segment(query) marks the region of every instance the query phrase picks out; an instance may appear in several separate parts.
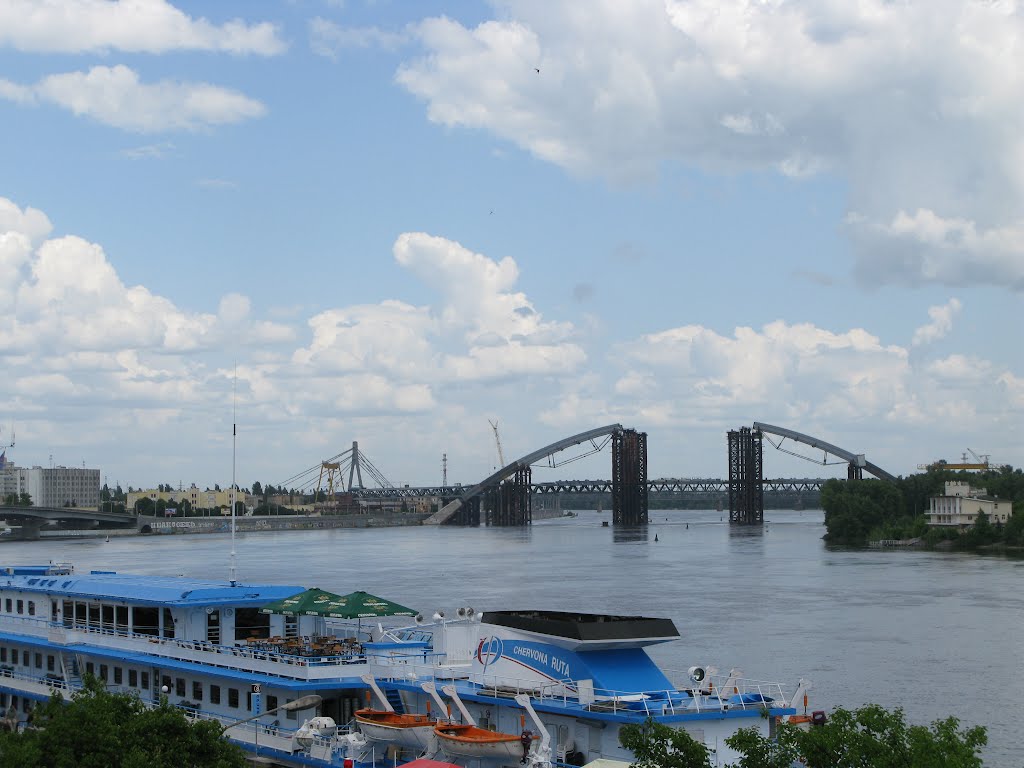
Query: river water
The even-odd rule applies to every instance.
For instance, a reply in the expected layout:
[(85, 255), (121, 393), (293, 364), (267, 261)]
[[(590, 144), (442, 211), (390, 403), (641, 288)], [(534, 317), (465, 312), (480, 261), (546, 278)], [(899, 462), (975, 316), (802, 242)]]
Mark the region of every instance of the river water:
[[(984, 754), (987, 767), (1016, 768), (1021, 765), (1016, 736), (1024, 719), (1023, 559), (910, 551), (833, 551), (823, 545), (823, 513), (818, 511), (767, 511), (764, 528), (733, 528), (713, 511), (654, 511), (647, 530), (623, 530), (601, 526), (610, 513), (581, 511), (577, 517), (540, 521), (525, 529), (422, 527), (257, 533), (237, 536), (238, 580), (294, 584), (346, 593), (360, 588), (428, 613), (470, 605), (477, 609), (540, 608), (672, 617), (681, 635), (680, 641), (653, 648), (650, 653), (665, 668), (714, 665), (722, 672), (738, 666), (746, 677), (782, 682), (792, 692), (800, 676), (813, 680), (812, 709), (873, 703), (904, 709), (908, 722), (925, 724), (953, 714), (965, 725), (986, 725), (990, 743)], [(1, 550), (8, 563), (71, 561), (80, 573), (92, 568), (227, 579), (231, 537), (213, 534), (9, 543)]]

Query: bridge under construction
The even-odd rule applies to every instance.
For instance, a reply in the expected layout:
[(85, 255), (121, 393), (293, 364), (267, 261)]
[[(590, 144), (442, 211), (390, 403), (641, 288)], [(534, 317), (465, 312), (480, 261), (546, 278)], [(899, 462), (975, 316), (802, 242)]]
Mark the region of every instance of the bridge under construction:
[[(764, 479), (763, 442), (766, 438), (778, 450), (800, 456), (784, 446), (786, 440), (822, 451), (822, 460), (801, 456), (818, 464), (847, 463), (849, 480), (860, 480), (865, 472), (887, 481), (896, 479), (865, 457), (809, 435), (756, 421), (753, 426), (727, 432), (729, 479), (648, 479), (647, 434), (615, 423), (563, 438), (507, 464), (473, 486), (398, 487), (389, 482), (357, 445), (285, 481), (285, 485), (297, 482), (316, 489), (315, 496), (325, 512), (356, 509), (361, 500), (400, 500), (429, 497), (443, 500), (440, 508), (424, 524), (519, 526), (532, 524), (534, 497), (545, 494), (597, 493), (610, 495), (613, 523), (618, 526), (639, 526), (648, 522), (650, 493), (684, 493), (727, 494), (731, 524), (762, 524), (765, 493), (811, 493), (820, 491), (823, 479)], [(611, 480), (571, 480), (533, 484), (532, 467), (542, 461), (551, 469), (603, 450), (611, 444)], [(584, 451), (563, 459), (563, 452), (581, 445)], [(374, 487), (363, 486), (363, 471), (376, 483)], [(496, 422), (492, 424), (498, 445)], [(347, 488), (342, 482), (347, 473)]]

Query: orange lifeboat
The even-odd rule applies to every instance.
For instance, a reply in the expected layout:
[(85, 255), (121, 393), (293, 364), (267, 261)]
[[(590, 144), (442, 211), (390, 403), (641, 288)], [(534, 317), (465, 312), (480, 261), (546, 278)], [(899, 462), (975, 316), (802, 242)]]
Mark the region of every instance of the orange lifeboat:
[(360, 730), (368, 740), (386, 743), (410, 749), (425, 749), (436, 724), (427, 715), (412, 713), (398, 713), (391, 711), (365, 708), (355, 711), (354, 716)]
[(464, 724), (438, 723), (433, 730), (443, 751), (448, 755), (481, 759), (520, 760), (538, 736), (526, 732), (522, 735), (516, 735), (492, 731), (473, 725)]

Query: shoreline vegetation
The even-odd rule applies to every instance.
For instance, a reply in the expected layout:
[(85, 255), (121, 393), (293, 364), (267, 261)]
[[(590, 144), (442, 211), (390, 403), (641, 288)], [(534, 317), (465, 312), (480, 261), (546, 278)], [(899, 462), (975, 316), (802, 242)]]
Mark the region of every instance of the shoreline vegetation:
[[(867, 479), (853, 482), (833, 479), (826, 482), (821, 491), (821, 506), (825, 513), (826, 542), (831, 545), (989, 552), (1024, 552), (1024, 472), (1008, 467), (980, 472), (946, 470), (937, 464), (922, 473), (899, 478), (895, 483), (874, 479)], [(985, 488), (988, 496), (1013, 501), (1014, 513), (1005, 523), (994, 523), (980, 513), (974, 526), (964, 529), (953, 527), (928, 527), (926, 514), (930, 506), (930, 497), (942, 494), (947, 481), (965, 482), (976, 488)]]

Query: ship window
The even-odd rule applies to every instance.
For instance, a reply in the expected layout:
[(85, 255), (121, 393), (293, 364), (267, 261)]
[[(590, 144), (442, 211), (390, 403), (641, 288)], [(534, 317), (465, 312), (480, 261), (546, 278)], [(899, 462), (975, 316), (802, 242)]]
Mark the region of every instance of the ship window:
[(165, 607), (163, 610), (163, 637), (168, 638), (175, 638), (175, 631), (174, 618), (170, 608)]
[(123, 681), (123, 671), (121, 667), (113, 667), (113, 683), (116, 685), (121, 685)]
[(195, 701), (200, 702), (203, 700), (203, 686), (201, 681), (193, 681), (192, 686), (192, 697)]
[(86, 662), (85, 669), (86, 667), (86, 673), (90, 675), (95, 675), (95, 670), (94, 663), (90, 661), (91, 662)]
[(170, 676), (164, 675), (161, 679), (161, 693), (169, 693), (172, 689), (172, 681)]
[(24, 601), (19, 599), (16, 603), (17, 614), (24, 614)]
[(0, 662), (7, 663), (7, 647), (0, 647)]
[(235, 688), (228, 688), (228, 706), (234, 708), (239, 708), (239, 690)]
[(138, 687), (138, 674), (137, 670), (133, 669), (128, 669), (128, 685), (131, 687)]
[(31, 600), (27, 602), (28, 611), (28, 615), (33, 616), (35, 615), (35, 602)]
[(91, 629), (100, 629), (100, 605), (95, 603), (88, 603), (88, 627)]
[(55, 671), (55, 657), (52, 655), (47, 655), (47, 671), (51, 672)]
[(62, 604), (63, 616), (63, 625), (66, 627), (71, 627), (74, 619), (74, 602), (65, 600)]
[(138, 634), (153, 636), (158, 635), (158, 609), (155, 607), (150, 607), (136, 606), (133, 611), (133, 631)]
[(237, 608), (235, 612), (235, 640), (246, 640), (250, 638), (266, 639), (270, 637), (269, 624), (271, 615), (262, 613), (259, 608)]
[(86, 603), (76, 601), (75, 606), (75, 627), (86, 627), (87, 621), (88, 607)]
[(294, 616), (285, 616), (284, 629), (284, 634), (286, 638), (298, 637), (298, 617)]
[(114, 606), (110, 605), (101, 605), (102, 619), (102, 624), (104, 629), (113, 629), (114, 625)]
[(117, 630), (121, 632), (126, 632), (129, 627), (128, 606), (117, 606), (116, 608), (115, 625)]
[(267, 701), (266, 711), (271, 711), (277, 709), (278, 705), (278, 700), (277, 696), (269, 695), (266, 697)]
[(34, 653), (34, 665), (36, 669), (42, 669), (43, 663), (42, 653)]
[(51, 622), (57, 622), (58, 618), (58, 605), (56, 600), (51, 600)]
[(141, 671), (141, 683), (140, 688), (148, 690), (149, 688), (149, 671)]
[[(294, 709), (289, 711), (286, 711), (286, 715), (287, 719), (293, 720), (297, 720), (297, 713)], [(286, 699), (286, 703), (291, 703), (295, 699)]]
[(9, 613), (13, 612), (12, 602), (13, 604), (12, 598), (6, 598), (5, 603), (5, 610)]
[(209, 691), (209, 699), (211, 704), (221, 704), (221, 690), (219, 685), (211, 684)]
[(108, 666), (105, 664), (99, 664), (99, 677), (102, 682), (106, 683), (108, 680)]
[(175, 683), (175, 695), (181, 697), (186, 697), (186, 682), (184, 678), (176, 678)]

